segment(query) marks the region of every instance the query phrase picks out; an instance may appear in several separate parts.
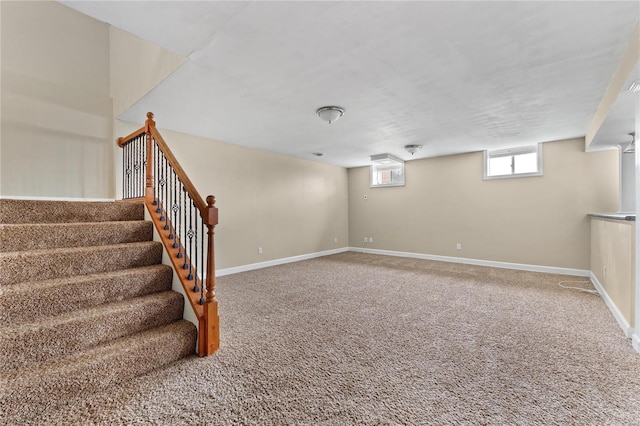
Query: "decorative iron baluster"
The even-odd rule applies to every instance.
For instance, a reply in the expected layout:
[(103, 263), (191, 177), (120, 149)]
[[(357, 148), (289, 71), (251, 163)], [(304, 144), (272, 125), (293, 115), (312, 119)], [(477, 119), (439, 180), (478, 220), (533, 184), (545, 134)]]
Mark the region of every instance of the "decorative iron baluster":
[(181, 243), (183, 247), (183, 250), (185, 257), (183, 264), (183, 270), (184, 268), (184, 263), (186, 263), (187, 254), (186, 247), (187, 231), (188, 219), (187, 215), (188, 215), (187, 205), (188, 207), (188, 196), (189, 198), (188, 192), (186, 188), (183, 183), (182, 187), (183, 193), (183, 204), (182, 206), (183, 210), (182, 231), (180, 237)]
[[(192, 256), (192, 265), (190, 271), (190, 275), (194, 280), (194, 292), (197, 293), (201, 290), (198, 286), (197, 272), (198, 258), (199, 254), (197, 244), (198, 246), (198, 232), (197, 213), (198, 211), (196, 207), (196, 220), (194, 230), (194, 236), (195, 238), (193, 242), (194, 246), (195, 268), (195, 278), (193, 275), (193, 263), (194, 259)], [(193, 206), (195, 209), (195, 202), (193, 202)]]
[(179, 249), (177, 256), (178, 258), (182, 258), (182, 254), (180, 250), (179, 237), (181, 217), (180, 210), (181, 198), (182, 192), (181, 194), (180, 188), (181, 184), (179, 179), (176, 174), (176, 187), (178, 187), (173, 190), (177, 190), (177, 192), (174, 207), (175, 214), (174, 229), (174, 240), (173, 249)]
[(164, 222), (165, 218), (166, 198), (166, 183), (167, 183), (166, 179), (165, 158), (163, 153), (161, 151), (160, 156), (160, 164), (161, 178), (159, 184), (160, 185), (159, 192), (161, 202), (156, 211), (160, 216), (159, 220)]
[(154, 197), (152, 205), (157, 206), (159, 205), (159, 201), (157, 196), (158, 180), (159, 180), (158, 175), (158, 149), (153, 138), (151, 142), (152, 151), (152, 155), (153, 177), (153, 193)]
[(168, 161), (166, 157), (164, 157), (165, 168), (166, 172), (165, 198), (166, 203), (164, 207), (164, 219), (165, 223), (164, 230), (170, 230), (169, 223), (169, 217), (170, 195), (170, 182), (171, 180), (168, 174), (172, 171), (169, 168)]
[(126, 160), (124, 166), (124, 176), (126, 183), (127, 188), (125, 197), (130, 199), (131, 195), (131, 191), (130, 172), (131, 172), (130, 167), (130, 154), (131, 148), (130, 144), (126, 144), (124, 149), (126, 153)]
[(134, 142), (134, 147), (133, 170), (134, 192), (133, 194), (135, 198), (138, 196), (139, 176), (139, 163), (140, 153), (139, 138), (136, 138)]
[[(189, 266), (188, 264), (189, 273), (187, 279), (192, 280), (194, 279), (192, 271), (193, 269), (193, 241), (194, 233), (192, 224), (194, 203), (190, 199), (189, 208), (189, 230), (187, 231), (187, 235), (189, 239), (189, 255), (188, 253), (189, 261)], [(197, 281), (193, 291), (197, 293)]]
[(175, 171), (170, 167), (170, 172), (172, 177), (171, 180), (170, 201), (170, 205), (168, 207), (168, 214), (171, 225), (169, 230), (169, 234), (168, 238), (172, 240), (175, 238), (175, 233), (174, 235), (175, 230), (173, 226), (175, 223), (175, 209), (174, 211), (175, 197), (176, 178)]
[(201, 232), (201, 262), (200, 267), (201, 289), (201, 297), (199, 303), (200, 305), (204, 305), (205, 301), (205, 283), (204, 268), (206, 256), (205, 257), (204, 244), (205, 237), (204, 226), (204, 220), (200, 214)]
[(139, 189), (138, 197), (144, 197), (145, 193), (146, 163), (146, 145), (144, 136), (141, 137), (139, 141), (140, 147), (140, 160), (138, 164), (138, 172), (139, 180), (138, 191)]
[(128, 159), (126, 154), (127, 154), (128, 145), (124, 145), (122, 149), (123, 151), (122, 169), (123, 197), (125, 199), (127, 199), (129, 194), (128, 193), (127, 182), (128, 184), (126, 171), (127, 167), (127, 163)]

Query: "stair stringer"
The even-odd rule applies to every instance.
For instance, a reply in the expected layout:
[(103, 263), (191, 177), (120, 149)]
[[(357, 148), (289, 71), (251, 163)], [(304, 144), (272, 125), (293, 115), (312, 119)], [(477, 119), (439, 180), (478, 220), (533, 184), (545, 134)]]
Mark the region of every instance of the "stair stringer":
[[(173, 272), (172, 285), (172, 290), (181, 294), (184, 300), (183, 315), (183, 319), (184, 319), (194, 324), (198, 330), (198, 336), (200, 336), (199, 323), (198, 319), (190, 304), (188, 297), (177, 275), (166, 249), (163, 244), (162, 257), (162, 264), (170, 266)], [(145, 220), (153, 221), (147, 203), (144, 203), (145, 206), (144, 213)], [(153, 241), (162, 242), (162, 240), (155, 225), (153, 227)]]

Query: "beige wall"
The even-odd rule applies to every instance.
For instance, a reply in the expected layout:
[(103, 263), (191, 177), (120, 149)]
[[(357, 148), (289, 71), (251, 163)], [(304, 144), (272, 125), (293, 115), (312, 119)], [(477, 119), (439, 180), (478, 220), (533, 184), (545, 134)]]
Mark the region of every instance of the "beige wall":
[(152, 43), (114, 27), (109, 27), (110, 47), (110, 92), (113, 102), (114, 116), (116, 117), (137, 101), (186, 61), (184, 57), (180, 56)]
[(635, 255), (635, 222), (591, 218), (591, 270), (628, 324), (633, 328), (635, 312), (635, 275), (634, 271)]
[[(406, 187), (369, 188), (369, 167), (349, 169), (349, 233), (351, 246), (436, 255), (589, 270), (590, 260), (590, 226), (587, 213), (597, 211), (616, 211), (618, 207), (619, 186), (618, 177), (618, 154), (616, 150), (590, 153), (584, 153), (584, 139), (545, 143), (543, 147), (543, 177), (483, 180), (483, 156), (481, 152), (411, 161), (406, 163)], [(374, 243), (363, 244), (364, 235), (374, 237)], [(462, 243), (462, 250), (456, 250), (456, 243)]]
[[(160, 129), (162, 135), (202, 196), (216, 195), (220, 223), (216, 230), (216, 268), (220, 269), (345, 247), (348, 241), (347, 184), (347, 171), (343, 168), (242, 147)], [(117, 135), (126, 135), (140, 126), (117, 121)], [(257, 251), (259, 246), (263, 248), (263, 254), (259, 255)], [(156, 117), (160, 124), (162, 117)]]
[(84, 197), (89, 198), (113, 197), (114, 168), (112, 158), (112, 106), (109, 94), (109, 26), (54, 2), (21, 2), (1, 1), (1, 97), (0, 196)]

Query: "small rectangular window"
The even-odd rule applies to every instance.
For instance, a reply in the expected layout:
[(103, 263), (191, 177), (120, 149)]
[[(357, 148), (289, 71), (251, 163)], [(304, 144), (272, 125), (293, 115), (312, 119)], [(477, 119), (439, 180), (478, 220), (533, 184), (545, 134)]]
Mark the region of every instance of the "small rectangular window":
[(542, 176), (542, 143), (532, 146), (495, 151), (484, 151), (484, 179), (489, 179), (515, 177)]
[(371, 177), (370, 182), (370, 187), (402, 186), (405, 184), (404, 161), (389, 154), (381, 154), (372, 156), (371, 157), (372, 164), (370, 168)]

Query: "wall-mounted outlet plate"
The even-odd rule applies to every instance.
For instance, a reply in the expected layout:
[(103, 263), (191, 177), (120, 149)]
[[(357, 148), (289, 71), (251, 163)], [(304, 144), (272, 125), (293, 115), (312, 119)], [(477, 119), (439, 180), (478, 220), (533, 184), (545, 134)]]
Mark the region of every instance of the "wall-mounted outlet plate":
[(264, 252), (263, 251), (262, 247), (258, 247), (257, 251), (259, 256), (260, 255)]

